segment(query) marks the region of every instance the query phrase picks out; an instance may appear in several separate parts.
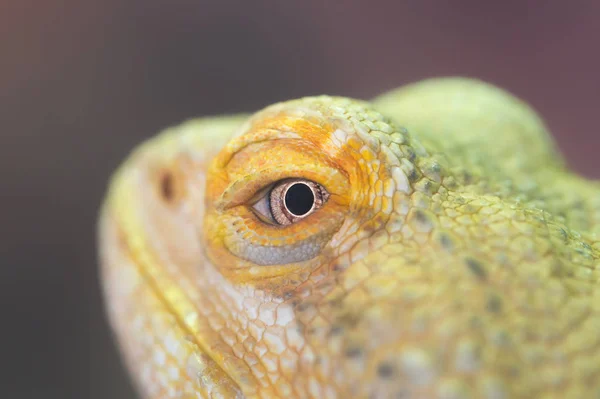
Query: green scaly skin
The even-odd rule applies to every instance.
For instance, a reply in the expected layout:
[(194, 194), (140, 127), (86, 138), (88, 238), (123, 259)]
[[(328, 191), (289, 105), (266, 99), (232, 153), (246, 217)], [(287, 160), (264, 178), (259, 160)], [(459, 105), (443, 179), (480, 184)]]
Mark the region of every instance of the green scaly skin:
[[(313, 97), (276, 104), (251, 116), (205, 118), (176, 127), (140, 147), (114, 177), (101, 217), (100, 252), (108, 312), (127, 364), (143, 398), (203, 397), (526, 398), (600, 398), (600, 184), (569, 172), (539, 117), (524, 103), (496, 87), (471, 79), (449, 78), (422, 81), (387, 93), (369, 103), (340, 97)], [(270, 226), (250, 212), (248, 203), (264, 185), (289, 177), (303, 177), (323, 185), (332, 195), (322, 208), (292, 226)]]

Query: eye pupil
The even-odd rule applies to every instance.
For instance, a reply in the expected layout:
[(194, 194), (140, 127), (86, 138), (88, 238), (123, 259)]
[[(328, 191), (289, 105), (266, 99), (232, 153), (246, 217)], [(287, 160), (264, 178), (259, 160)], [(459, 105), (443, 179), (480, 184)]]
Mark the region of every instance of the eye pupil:
[(253, 205), (253, 209), (280, 225), (285, 226), (295, 223), (308, 216), (316, 210), (320, 209), (329, 198), (329, 194), (324, 187), (317, 183), (303, 179), (293, 178), (280, 181), (274, 185), (268, 196), (258, 201)]
[(311, 211), (315, 203), (315, 197), (313, 192), (309, 186), (303, 183), (296, 183), (289, 187), (285, 195), (285, 206), (289, 212), (296, 216), (302, 216)]

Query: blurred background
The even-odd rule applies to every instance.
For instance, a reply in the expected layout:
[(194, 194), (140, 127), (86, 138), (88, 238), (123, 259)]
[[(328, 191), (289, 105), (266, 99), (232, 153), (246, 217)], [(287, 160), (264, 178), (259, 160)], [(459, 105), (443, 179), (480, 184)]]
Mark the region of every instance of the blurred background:
[(600, 178), (600, 134), (597, 120), (600, 107), (600, 2), (526, 1), (483, 2), (476, 0), (445, 2), (415, 1), (233, 1), (147, 0), (64, 1), (5, 0), (0, 2), (0, 266), (2, 333), (0, 398), (134, 398), (131, 387), (117, 356), (103, 313), (97, 275), (95, 244), (95, 221), (108, 176), (137, 142), (189, 117), (240, 111), (252, 111), (279, 100), (320, 93), (369, 98), (394, 87), (423, 78), (446, 75), (463, 75), (481, 78), (504, 87), (528, 101), (543, 115), (572, 167), (588, 177)]

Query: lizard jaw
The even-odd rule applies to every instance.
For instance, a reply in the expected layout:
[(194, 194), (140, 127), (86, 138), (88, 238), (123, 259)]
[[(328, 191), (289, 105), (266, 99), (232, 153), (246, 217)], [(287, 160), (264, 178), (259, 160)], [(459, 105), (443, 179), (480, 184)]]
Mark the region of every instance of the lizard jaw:
[[(161, 265), (161, 258), (151, 250), (151, 245), (145, 242), (139, 230), (141, 221), (136, 218), (135, 199), (125, 182), (129, 177), (126, 169), (116, 180), (110, 197), (102, 209), (98, 227), (99, 250), (104, 296), (109, 321), (114, 330), (127, 367), (132, 372), (138, 391), (149, 397), (164, 397), (173, 390), (191, 394), (202, 392), (208, 397), (219, 394), (223, 397), (243, 398), (239, 383), (227, 369), (232, 367), (230, 360), (221, 355), (220, 349), (210, 344), (210, 337), (197, 322), (198, 317), (190, 300), (180, 291)], [(242, 374), (239, 378), (244, 381), (246, 377)], [(233, 367), (241, 372), (240, 367)]]

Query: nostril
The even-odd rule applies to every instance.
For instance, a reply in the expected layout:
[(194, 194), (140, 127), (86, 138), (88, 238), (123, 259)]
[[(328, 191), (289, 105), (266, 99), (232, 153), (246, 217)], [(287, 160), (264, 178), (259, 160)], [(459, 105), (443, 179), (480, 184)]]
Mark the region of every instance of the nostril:
[(384, 379), (388, 379), (393, 377), (395, 373), (395, 369), (394, 365), (388, 362), (381, 362), (377, 367), (377, 372), (378, 376)]
[(172, 173), (167, 171), (162, 174), (160, 181), (160, 191), (163, 198), (165, 200), (168, 202), (172, 202), (174, 198), (174, 179)]
[(177, 195), (176, 190), (177, 192), (175, 177), (171, 171), (164, 171), (161, 175), (159, 181), (159, 187), (160, 195), (165, 202), (171, 203), (175, 201)]

